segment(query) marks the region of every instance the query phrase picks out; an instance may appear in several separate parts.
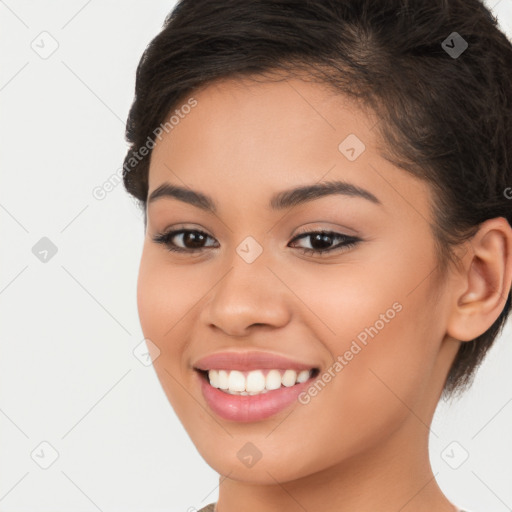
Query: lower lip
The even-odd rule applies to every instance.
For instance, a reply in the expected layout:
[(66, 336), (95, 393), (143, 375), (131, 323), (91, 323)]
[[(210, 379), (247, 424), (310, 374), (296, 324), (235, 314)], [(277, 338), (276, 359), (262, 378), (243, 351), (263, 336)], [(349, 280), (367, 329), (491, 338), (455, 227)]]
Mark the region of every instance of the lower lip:
[(198, 372), (198, 376), (201, 382), (201, 387), (202, 393), (208, 405), (216, 414), (224, 419), (239, 422), (253, 422), (263, 420), (279, 413), (294, 403), (297, 399), (298, 395), (310, 385), (312, 378), (304, 382), (288, 387), (283, 386), (275, 390), (271, 390), (261, 394), (255, 395), (233, 395), (222, 391), (210, 385), (207, 378)]

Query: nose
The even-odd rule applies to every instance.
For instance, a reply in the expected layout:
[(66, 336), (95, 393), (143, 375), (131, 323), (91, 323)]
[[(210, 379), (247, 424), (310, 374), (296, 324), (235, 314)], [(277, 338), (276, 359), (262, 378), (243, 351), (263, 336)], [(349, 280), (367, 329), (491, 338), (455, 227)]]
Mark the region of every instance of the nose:
[(256, 326), (265, 326), (271, 328), (278, 328), (283, 327), (290, 321), (291, 313), (291, 293), (282, 281), (275, 276), (279, 274), (278, 269), (268, 267), (262, 259), (249, 264), (240, 259), (235, 258), (231, 267), (213, 288), (209, 298), (201, 310), (200, 319), (203, 325), (220, 329), (225, 335), (242, 337), (248, 335)]

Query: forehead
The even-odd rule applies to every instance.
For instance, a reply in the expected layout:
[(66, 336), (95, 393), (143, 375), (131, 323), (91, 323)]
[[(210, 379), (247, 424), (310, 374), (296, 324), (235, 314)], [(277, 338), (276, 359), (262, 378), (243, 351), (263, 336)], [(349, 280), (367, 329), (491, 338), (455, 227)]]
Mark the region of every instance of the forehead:
[[(372, 144), (374, 136), (370, 129), (375, 121), (364, 115), (348, 98), (330, 93), (322, 86), (296, 79), (266, 82), (238, 78), (219, 80), (201, 88), (192, 95), (183, 97), (168, 115), (170, 129), (162, 134), (161, 140), (157, 140), (151, 159), (151, 164), (163, 161), (177, 164), (186, 163), (190, 169), (197, 164), (203, 167), (206, 156), (210, 169), (222, 167), (223, 173), (229, 172), (239, 174), (249, 170), (261, 177), (266, 173), (273, 175), (278, 171), (301, 167), (300, 162), (319, 161), (319, 156), (329, 159), (339, 156), (338, 144), (350, 133), (357, 134), (368, 150)], [(159, 170), (157, 165), (151, 165), (150, 180)], [(191, 97), (196, 102), (194, 107), (187, 107)]]
[[(371, 188), (382, 196), (394, 196), (395, 201), (402, 190), (408, 195), (416, 195), (415, 200), (423, 202), (426, 211), (429, 191), (427, 185), (392, 165), (380, 155), (378, 132), (375, 128), (377, 119), (371, 111), (362, 109), (354, 100), (313, 82), (296, 79), (283, 79), (279, 81), (257, 81), (246, 79), (227, 79), (214, 82), (196, 91), (174, 107), (172, 128), (157, 143), (152, 153), (149, 177), (149, 193), (166, 181), (189, 186), (225, 200), (234, 200), (233, 194), (242, 193), (268, 202), (268, 197), (278, 190), (300, 185), (338, 179), (343, 179), (367, 189)], [(192, 97), (196, 106), (182, 108), (189, 103)]]
[[(178, 145), (182, 138), (195, 137), (199, 143), (216, 143), (225, 140), (228, 135), (232, 137), (232, 146), (252, 148), (256, 144), (263, 144), (267, 147), (278, 146), (284, 141), (291, 144), (310, 140), (316, 144), (323, 138), (327, 147), (345, 133), (358, 133), (368, 146), (374, 142), (375, 134), (372, 129), (377, 119), (376, 115), (346, 95), (335, 93), (325, 85), (293, 78), (282, 78), (278, 81), (259, 81), (253, 78), (239, 78), (218, 80), (197, 90), (192, 95), (184, 96), (167, 117), (173, 117), (173, 127), (169, 138)], [(188, 108), (187, 103), (192, 96), (197, 104), (192, 108)], [(295, 152), (301, 152), (298, 145)], [(246, 137), (250, 131), (251, 137)], [(218, 152), (223, 147), (217, 147)]]

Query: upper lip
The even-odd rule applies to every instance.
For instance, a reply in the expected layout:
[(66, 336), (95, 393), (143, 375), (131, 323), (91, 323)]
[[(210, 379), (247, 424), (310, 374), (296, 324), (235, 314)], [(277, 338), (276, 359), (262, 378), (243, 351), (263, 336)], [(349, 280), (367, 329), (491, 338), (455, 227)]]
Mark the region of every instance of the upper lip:
[(248, 371), (258, 369), (291, 369), (301, 371), (318, 367), (314, 365), (300, 362), (281, 355), (265, 352), (248, 351), (244, 352), (220, 352), (211, 354), (198, 359), (193, 365), (195, 369), (205, 371), (213, 369), (218, 369)]

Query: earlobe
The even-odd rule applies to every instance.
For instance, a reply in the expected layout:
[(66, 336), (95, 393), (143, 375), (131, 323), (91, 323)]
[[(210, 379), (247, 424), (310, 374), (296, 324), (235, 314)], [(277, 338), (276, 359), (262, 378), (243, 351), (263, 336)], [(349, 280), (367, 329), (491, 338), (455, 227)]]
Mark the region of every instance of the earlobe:
[(469, 249), (464, 256), (463, 267), (460, 277), (464, 282), (463, 287), (463, 292), (454, 296), (455, 302), (447, 331), (450, 336), (461, 341), (470, 341), (481, 335), (489, 329), (500, 315), (505, 305), (511, 289), (512, 275), (512, 229), (506, 219), (500, 217), (487, 220), (480, 225), (480, 229), (469, 242)]

